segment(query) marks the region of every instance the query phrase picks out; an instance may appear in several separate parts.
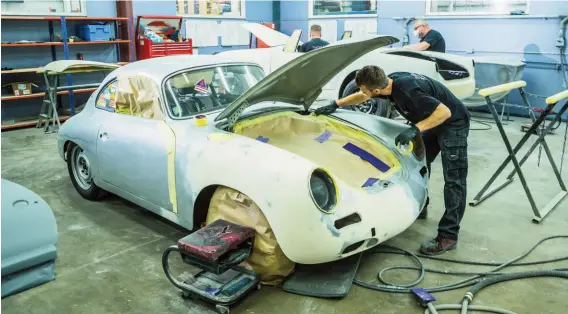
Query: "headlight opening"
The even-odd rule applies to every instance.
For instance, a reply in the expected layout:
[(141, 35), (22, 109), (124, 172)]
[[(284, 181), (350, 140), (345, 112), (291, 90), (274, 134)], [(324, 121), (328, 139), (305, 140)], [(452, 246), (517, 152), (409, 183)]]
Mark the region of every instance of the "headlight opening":
[(337, 203), (337, 192), (335, 184), (333, 180), (329, 174), (325, 171), (321, 169), (317, 169), (312, 172), (309, 183), (309, 187), (311, 196), (315, 203), (322, 212), (327, 213), (331, 213), (335, 207)]
[(425, 147), (421, 134), (417, 134), (412, 140), (413, 146), (413, 153), (418, 160), (422, 160), (424, 158), (425, 154)]
[(409, 144), (401, 145), (400, 142), (397, 146), (397, 150), (403, 155), (407, 156), (411, 154), (413, 152), (414, 148), (414, 144), (413, 141), (415, 140), (413, 140), (408, 143)]

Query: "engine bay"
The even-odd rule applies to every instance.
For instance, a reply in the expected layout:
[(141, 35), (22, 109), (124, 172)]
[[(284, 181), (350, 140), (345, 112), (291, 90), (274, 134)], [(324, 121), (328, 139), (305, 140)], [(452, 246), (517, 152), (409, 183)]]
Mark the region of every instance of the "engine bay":
[(327, 116), (304, 115), (294, 112), (286, 111), (267, 115), (238, 122), (234, 125), (233, 132), (288, 151), (312, 161), (323, 167), (353, 187), (362, 187), (370, 180), (377, 179), (384, 180), (400, 170), (400, 163), (396, 156), (384, 145), (363, 131), (358, 130)]

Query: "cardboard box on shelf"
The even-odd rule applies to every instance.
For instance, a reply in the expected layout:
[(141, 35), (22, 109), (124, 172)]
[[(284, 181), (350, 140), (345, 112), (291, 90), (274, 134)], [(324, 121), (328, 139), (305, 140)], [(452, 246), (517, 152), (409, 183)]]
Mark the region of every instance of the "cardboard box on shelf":
[(12, 94), (15, 96), (19, 96), (32, 94), (32, 86), (37, 88), (38, 86), (35, 84), (28, 82), (13, 82), (15, 83), (11, 83), (3, 85), (2, 87), (10, 86)]

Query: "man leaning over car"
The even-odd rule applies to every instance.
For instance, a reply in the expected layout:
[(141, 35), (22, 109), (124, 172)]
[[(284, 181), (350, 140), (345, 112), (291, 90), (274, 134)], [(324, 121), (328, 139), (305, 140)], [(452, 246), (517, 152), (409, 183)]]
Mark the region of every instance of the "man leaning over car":
[[(391, 101), (398, 112), (409, 121), (410, 127), (398, 135), (395, 139), (395, 145), (406, 145), (416, 136), (421, 133), (425, 146), (427, 167), (430, 175), (431, 164), (441, 151), (442, 167), (445, 184), (444, 191), (445, 212), (439, 222), (438, 229), (438, 234), (433, 240), (423, 243), (419, 251), (425, 254), (439, 254), (456, 248), (461, 221), (465, 212), (466, 200), (466, 180), (468, 172), (467, 143), (469, 132), (470, 116), (466, 107), (449, 89), (439, 82), (419, 74), (404, 72), (397, 72), (386, 75), (382, 68), (375, 66), (365, 66), (356, 73), (356, 83), (360, 89), (359, 92), (333, 102), (329, 105), (321, 107), (315, 110), (316, 114), (329, 114), (342, 106), (357, 105), (375, 97), (386, 97)], [(419, 218), (426, 219), (429, 196)]]

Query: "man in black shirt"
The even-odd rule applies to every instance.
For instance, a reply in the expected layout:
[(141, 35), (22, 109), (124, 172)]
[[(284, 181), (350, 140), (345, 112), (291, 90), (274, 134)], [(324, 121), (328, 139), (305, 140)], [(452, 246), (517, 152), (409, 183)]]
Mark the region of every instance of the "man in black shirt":
[[(395, 72), (387, 76), (383, 70), (376, 66), (365, 66), (356, 73), (356, 82), (361, 91), (314, 110), (316, 114), (328, 114), (343, 106), (357, 105), (374, 97), (388, 97), (398, 112), (410, 122), (410, 127), (398, 135), (395, 139), (395, 145), (405, 145), (421, 133), (426, 148), (426, 159), (429, 175), (431, 171), (431, 164), (437, 156), (441, 152), (443, 174), (445, 183), (444, 190), (444, 199), (446, 210), (439, 223), (437, 237), (421, 245), (420, 251), (425, 254), (440, 254), (448, 250), (456, 248), (461, 220), (465, 212), (466, 200), (466, 180), (468, 172), (467, 141), (469, 133), (470, 116), (466, 107), (449, 89), (439, 82), (419, 74), (404, 72)], [(419, 218), (426, 218), (429, 201), (429, 196)]]
[(328, 45), (330, 44), (326, 41), (321, 39), (321, 26), (316, 24), (315, 24), (310, 27), (310, 36), (311, 40), (301, 45), (299, 51), (302, 52), (308, 52)]
[(445, 45), (445, 41), (441, 34), (438, 31), (431, 29), (426, 21), (421, 19), (415, 20), (414, 29), (414, 35), (420, 39), (420, 43), (404, 46), (404, 48), (412, 50), (427, 51), (434, 51), (438, 52), (445, 53), (446, 49)]

